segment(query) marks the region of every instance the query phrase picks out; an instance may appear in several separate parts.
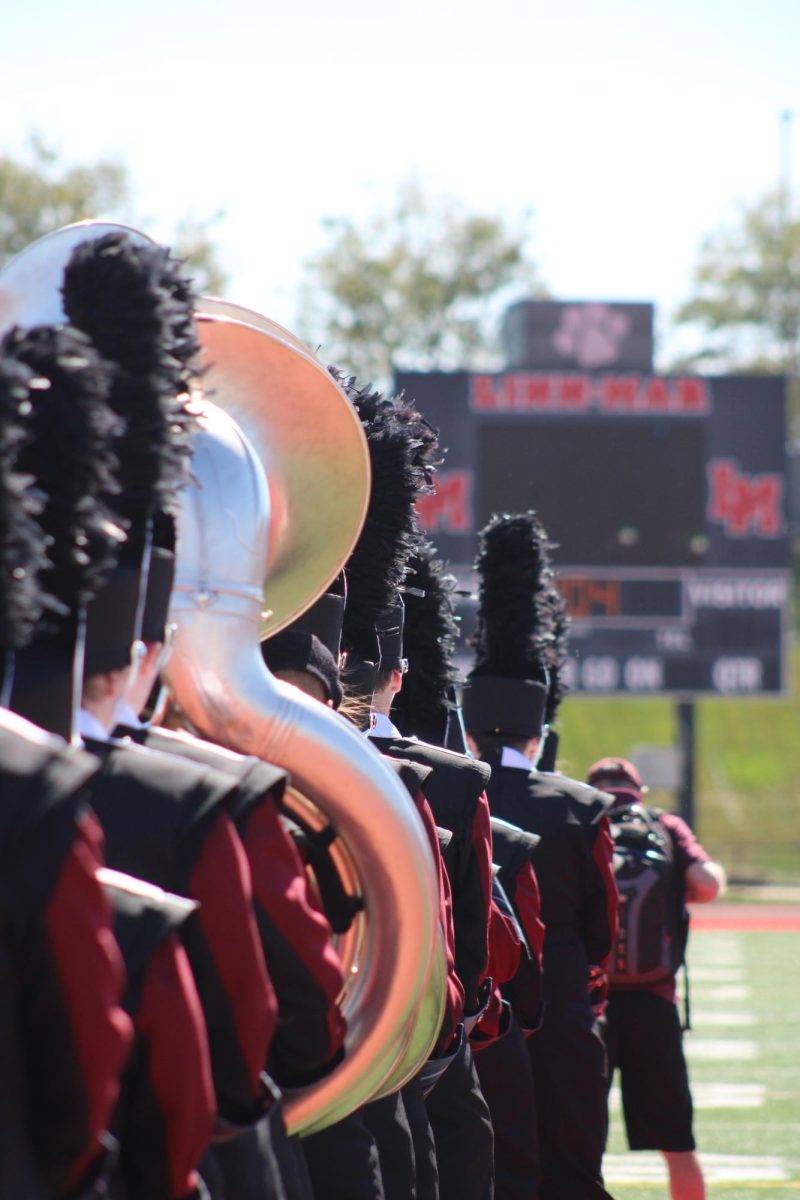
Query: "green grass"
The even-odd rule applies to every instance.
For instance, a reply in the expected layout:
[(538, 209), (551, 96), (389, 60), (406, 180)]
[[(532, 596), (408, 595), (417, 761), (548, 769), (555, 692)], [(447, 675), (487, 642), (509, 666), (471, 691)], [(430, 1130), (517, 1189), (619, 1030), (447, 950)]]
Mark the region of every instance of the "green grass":
[[(800, 883), (800, 647), (792, 656), (792, 691), (785, 700), (702, 699), (696, 703), (696, 830), (708, 850), (727, 866), (730, 874), (744, 880)], [(589, 698), (577, 696), (566, 699), (561, 712), (560, 769), (576, 778), (583, 778), (591, 762), (610, 754), (628, 756), (636, 745), (675, 745), (676, 706), (668, 700)], [(653, 791), (651, 801), (668, 808), (676, 807), (672, 794)]]
[[(713, 997), (708, 981), (696, 980), (692, 986), (693, 1005), (697, 1013), (732, 1010), (754, 1012), (755, 1025), (739, 1029), (704, 1025), (700, 1015), (686, 1041), (720, 1038), (756, 1042), (756, 1057), (752, 1061), (732, 1059), (714, 1062), (689, 1059), (692, 1085), (719, 1083), (762, 1085), (766, 1093), (763, 1107), (738, 1108), (698, 1108), (695, 1115), (695, 1129), (700, 1155), (747, 1155), (780, 1160), (785, 1176), (779, 1183), (755, 1177), (708, 1183), (708, 1194), (729, 1200), (776, 1200), (800, 1192), (800, 935), (793, 933), (722, 933), (700, 931), (693, 933), (690, 944), (690, 964), (696, 968), (718, 961), (723, 942), (736, 941), (747, 999), (731, 1001)], [(607, 1183), (610, 1193), (624, 1200), (665, 1200), (665, 1186), (646, 1186), (631, 1180)], [(608, 1150), (614, 1154), (627, 1153), (620, 1115), (614, 1112)], [(628, 1161), (634, 1164), (639, 1156), (627, 1154)]]

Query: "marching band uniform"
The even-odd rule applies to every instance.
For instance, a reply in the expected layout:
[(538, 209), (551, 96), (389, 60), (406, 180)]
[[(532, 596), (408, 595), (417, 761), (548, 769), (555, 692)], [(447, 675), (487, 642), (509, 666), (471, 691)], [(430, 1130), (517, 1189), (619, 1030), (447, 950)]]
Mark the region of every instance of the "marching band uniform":
[(324, 1075), (341, 1057), (345, 1025), (337, 999), (343, 985), (341, 964), (331, 942), (330, 923), (310, 900), (304, 869), (297, 849), (280, 821), (280, 806), (287, 773), (261, 760), (239, 755), (191, 736), (141, 724), (133, 712), (126, 712), (115, 733), (157, 750), (209, 766), (236, 780), (236, 789), (230, 793), (227, 806), (247, 855), (252, 879), (254, 906), (263, 950), (278, 1002), (278, 1021), (270, 1053), (270, 1072), (281, 1086), (300, 1087)]
[(0, 1029), (4, 1075), (0, 1108), (0, 1195), (38, 1199), (81, 1192), (91, 1176), (102, 1171), (111, 1144), (107, 1135), (119, 1090), (119, 1077), (131, 1046), (131, 1023), (119, 1005), (124, 979), (121, 959), (111, 931), (109, 906), (95, 875), (102, 864), (102, 838), (96, 821), (86, 808), (82, 790), (98, 767), (90, 756), (67, 747), (12, 713), (0, 712), (0, 858), (1, 966), (3, 978)]
[(123, 1004), (134, 1025), (135, 1045), (124, 1075), (121, 1102), (115, 1115), (113, 1130), (120, 1143), (120, 1156), (112, 1181), (111, 1194), (124, 1200), (200, 1200), (197, 1166), (211, 1136), (216, 1110), (206, 1029), (194, 979), (177, 931), (196, 906), (182, 899), (162, 893), (120, 873), (105, 871), (103, 885), (114, 909), (114, 935), (124, 958), (127, 980)]
[(263, 1074), (277, 1021), (277, 1002), (263, 959), (252, 904), (252, 885), (246, 855), (227, 811), (235, 788), (229, 777), (189, 762), (123, 742), (107, 741), (84, 735), (84, 745), (99, 761), (100, 769), (91, 781), (88, 798), (105, 831), (107, 865), (198, 903), (200, 909), (182, 926), (181, 935), (197, 983), (208, 1033), (219, 1118), (231, 1131), (259, 1120), (274, 1101), (274, 1091)]

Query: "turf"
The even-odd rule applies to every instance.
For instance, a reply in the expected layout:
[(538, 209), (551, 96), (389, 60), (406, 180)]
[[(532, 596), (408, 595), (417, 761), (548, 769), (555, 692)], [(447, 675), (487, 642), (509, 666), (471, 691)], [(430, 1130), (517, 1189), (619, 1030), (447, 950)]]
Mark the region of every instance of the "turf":
[[(727, 1177), (708, 1183), (708, 1194), (732, 1200), (777, 1200), (800, 1191), (800, 933), (731, 929), (697, 929), (690, 940), (690, 973), (695, 970), (696, 978), (692, 985), (692, 1005), (698, 1015), (687, 1038), (691, 1076), (696, 1092), (711, 1085), (734, 1085), (754, 1091), (764, 1088), (764, 1104), (757, 1107), (697, 1107), (695, 1127), (700, 1154), (719, 1171), (722, 1156), (733, 1156)], [(609, 1178), (608, 1191), (627, 1200), (664, 1200), (667, 1185), (636, 1182), (635, 1173), (644, 1156), (627, 1153), (619, 1111), (613, 1111), (608, 1149), (613, 1156), (624, 1155), (620, 1180), (620, 1159), (613, 1158), (617, 1178)], [(693, 1054), (692, 1047), (715, 1039), (733, 1045), (733, 1051), (715, 1062)], [(722, 984), (738, 973), (746, 994), (734, 1000), (726, 999), (713, 980), (718, 972)], [(744, 1027), (719, 1025), (731, 1011), (752, 1013), (754, 1024)], [(738, 1058), (735, 1043), (756, 1043), (753, 1059)], [(771, 1172), (779, 1178), (764, 1178)]]
[[(696, 751), (697, 757), (696, 828), (704, 844), (737, 880), (781, 883), (800, 880), (800, 711), (800, 646), (792, 656), (793, 689), (785, 699), (704, 699), (696, 702)], [(566, 699), (561, 714), (560, 770), (580, 780), (591, 763), (608, 754), (629, 756), (637, 745), (671, 746), (675, 741), (675, 705), (668, 700), (641, 698), (631, 699), (589, 698), (576, 695)], [(674, 809), (675, 797), (668, 793), (653, 792), (652, 802)]]

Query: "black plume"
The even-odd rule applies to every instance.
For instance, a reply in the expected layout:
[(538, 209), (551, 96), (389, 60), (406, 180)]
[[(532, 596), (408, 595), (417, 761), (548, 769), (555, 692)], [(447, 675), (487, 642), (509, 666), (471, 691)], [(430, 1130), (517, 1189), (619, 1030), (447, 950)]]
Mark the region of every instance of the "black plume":
[(546, 596), (552, 580), (549, 556), (550, 545), (545, 531), (533, 511), (522, 514), (496, 514), (480, 534), (480, 546), (476, 564), (479, 580), (477, 626), (471, 642), (477, 656), (472, 675), (487, 674), (516, 678), (543, 677), (552, 640)]
[(29, 383), (35, 376), (22, 363), (7, 357), (0, 357), (0, 650), (18, 649), (28, 643), (42, 614), (43, 604), (39, 578), (47, 563), (44, 535), (35, 518), (41, 510), (41, 500), (32, 489), (31, 480), (17, 473), (18, 457), (27, 438), (25, 427), (30, 411)]
[(64, 307), (70, 321), (89, 336), (99, 352), (117, 367), (109, 403), (125, 424), (116, 450), (120, 461), (118, 510), (137, 529), (156, 508), (170, 509), (185, 474), (194, 419), (186, 409), (185, 397), (196, 374), (194, 362), (199, 349), (194, 328), (194, 295), (191, 283), (181, 273), (180, 266), (161, 246), (137, 244), (123, 233), (115, 232), (77, 246), (65, 270), (63, 289)]
[(550, 633), (550, 638), (546, 653), (550, 685), (546, 713), (546, 720), (549, 725), (555, 720), (560, 704), (568, 690), (563, 677), (563, 671), (567, 658), (567, 649), (569, 625), (570, 621), (564, 596), (554, 582), (547, 590), (545, 597)]
[(447, 574), (433, 544), (426, 540), (412, 558), (404, 589), (405, 619), (403, 640), (404, 652), (409, 664), (402, 688), (395, 698), (393, 706), (394, 719), (401, 731), (439, 744), (447, 726), (447, 704), (458, 675), (452, 660), (459, 633), (453, 597), (456, 580), (454, 576)]
[(375, 621), (397, 605), (411, 556), (421, 540), (414, 503), (418, 497), (432, 491), (435, 466), (441, 461), (438, 452), (438, 434), (411, 405), (399, 398), (391, 398), (369, 388), (360, 389), (353, 378), (346, 379), (333, 370), (332, 374), (344, 389), (362, 421), (367, 438), (372, 469), (372, 486), (366, 520), (360, 537), (347, 565), (348, 595), (344, 621), (344, 644), (351, 650), (357, 649), (362, 636), (373, 630)]
[(2, 352), (28, 367), (37, 376), (30, 383), (30, 440), (19, 451), (18, 470), (33, 477), (44, 497), (39, 522), (46, 537), (50, 567), (41, 575), (44, 589), (66, 607), (75, 611), (100, 586), (115, 560), (122, 535), (115, 515), (109, 510), (105, 498), (116, 492), (115, 475), (117, 462), (111, 447), (120, 425), (106, 403), (113, 372), (82, 333), (69, 327), (39, 327), (26, 331), (14, 329), (3, 339)]

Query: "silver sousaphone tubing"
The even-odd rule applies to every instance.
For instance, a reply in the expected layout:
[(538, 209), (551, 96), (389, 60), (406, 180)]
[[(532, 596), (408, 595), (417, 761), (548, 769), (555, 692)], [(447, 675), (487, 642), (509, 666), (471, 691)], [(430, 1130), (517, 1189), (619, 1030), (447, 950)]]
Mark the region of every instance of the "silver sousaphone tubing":
[(379, 1091), (406, 1052), (412, 1031), (418, 1031), (420, 998), (431, 992), (431, 978), (437, 981), (439, 1001), (428, 1014), (424, 1039), (416, 1032), (417, 1069), (431, 1051), (442, 1017), (444, 951), (438, 921), (436, 879), (424, 831), (401, 783), (362, 736), (342, 718), (268, 673), (259, 649), (263, 572), (269, 533), (269, 494), (260, 461), (238, 425), (215, 405), (205, 405), (193, 460), (194, 483), (183, 492), (178, 527), (178, 564), (172, 614), (178, 628), (168, 672), (169, 683), (179, 707), (199, 734), (235, 750), (258, 756), (289, 770), (294, 785), (330, 818), (358, 865), (366, 913), (363, 961), (346, 997), (347, 1037), (345, 1059), (327, 1078), (286, 1098), (286, 1123), (292, 1132), (309, 1133), (339, 1119)]

